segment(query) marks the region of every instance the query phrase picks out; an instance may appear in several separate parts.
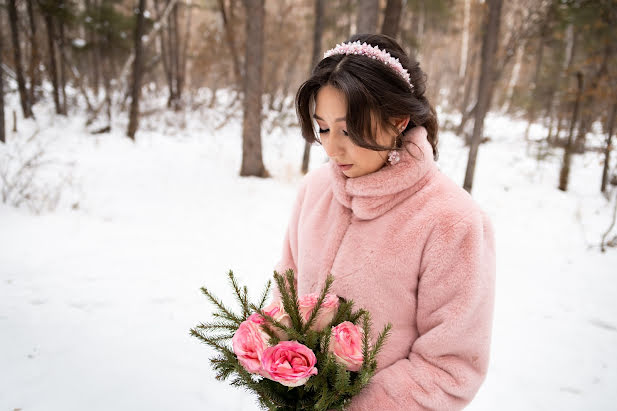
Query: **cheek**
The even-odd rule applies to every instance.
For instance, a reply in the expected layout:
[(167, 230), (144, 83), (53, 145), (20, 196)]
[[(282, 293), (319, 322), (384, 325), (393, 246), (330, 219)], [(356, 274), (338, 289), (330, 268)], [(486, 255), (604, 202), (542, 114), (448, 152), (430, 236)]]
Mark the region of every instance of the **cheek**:
[(383, 160), (379, 152), (374, 151), (360, 148), (359, 150), (356, 150), (356, 158), (359, 164), (367, 168), (373, 168), (383, 162)]

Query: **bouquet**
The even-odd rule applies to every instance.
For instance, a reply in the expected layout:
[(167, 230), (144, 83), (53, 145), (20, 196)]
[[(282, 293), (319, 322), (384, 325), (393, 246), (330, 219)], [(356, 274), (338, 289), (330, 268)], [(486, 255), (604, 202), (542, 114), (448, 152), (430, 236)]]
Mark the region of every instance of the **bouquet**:
[(215, 350), (218, 354), (210, 360), (219, 381), (232, 377), (231, 385), (245, 388), (255, 393), (262, 408), (270, 410), (320, 410), (343, 409), (369, 382), (377, 367), (376, 357), (383, 345), (391, 328), (390, 324), (386, 325), (372, 345), (370, 341), (371, 322), (369, 313), (363, 309), (353, 310), (353, 302), (329, 293), (334, 278), (329, 275), (321, 292), (302, 296), (298, 296), (294, 281), (294, 270), (288, 270), (284, 275), (274, 272), (274, 278), (281, 298), (265, 306), (272, 282), (268, 281), (258, 304), (249, 303), (247, 286), (240, 287), (231, 271), (228, 275), (240, 308), (240, 313), (233, 312), (203, 286), (201, 290), (215, 307), (214, 321), (200, 324), (190, 330), (191, 334)]

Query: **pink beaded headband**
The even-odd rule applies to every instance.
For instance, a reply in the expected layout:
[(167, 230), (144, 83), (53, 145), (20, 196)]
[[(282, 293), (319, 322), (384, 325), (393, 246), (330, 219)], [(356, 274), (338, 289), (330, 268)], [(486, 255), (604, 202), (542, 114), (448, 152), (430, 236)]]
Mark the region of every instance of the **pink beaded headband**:
[(409, 83), (413, 90), (413, 85), (410, 80), (410, 76), (407, 70), (404, 69), (398, 58), (394, 58), (387, 52), (381, 49), (377, 46), (371, 46), (365, 42), (361, 44), (359, 40), (354, 42), (351, 42), (338, 44), (333, 48), (324, 53), (324, 58), (340, 54), (349, 54), (364, 55), (370, 58), (379, 60), (394, 70), (400, 76)]

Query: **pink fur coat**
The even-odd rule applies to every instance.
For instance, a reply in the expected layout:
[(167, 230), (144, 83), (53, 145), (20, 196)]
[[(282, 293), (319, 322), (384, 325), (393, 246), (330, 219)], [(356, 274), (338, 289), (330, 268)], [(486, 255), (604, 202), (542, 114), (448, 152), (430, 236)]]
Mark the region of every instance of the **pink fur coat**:
[(282, 257), (275, 269), (281, 273), (290, 268), (294, 269), (300, 295), (320, 290), (329, 271), (335, 277), (332, 292), (355, 301), (356, 305), (370, 311), (373, 321), (373, 338), (390, 321), (393, 326), (389, 339), (378, 357), (378, 370), (371, 382), (350, 404), (348, 410), (460, 410), (472, 400), (485, 378), (488, 366), (494, 305), (495, 270), (495, 242), (491, 221), (468, 193), (438, 170), (424, 127), (416, 127), (407, 132), (407, 146), (413, 157), (403, 149), (399, 164), (385, 166), (374, 173), (354, 178), (345, 177), (332, 162), (312, 171), (302, 180), (285, 238)]

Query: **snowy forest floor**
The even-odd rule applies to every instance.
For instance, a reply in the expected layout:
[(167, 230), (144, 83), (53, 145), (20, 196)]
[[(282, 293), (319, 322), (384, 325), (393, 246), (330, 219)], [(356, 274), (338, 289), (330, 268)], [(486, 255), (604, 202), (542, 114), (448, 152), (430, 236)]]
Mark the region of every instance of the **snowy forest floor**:
[[(51, 106), (35, 106), (36, 121), (19, 121), (20, 133), (7, 137), (16, 141), (40, 129), (36, 139), (49, 143), (47, 154), (64, 163), (73, 180), (64, 186), (57, 210), (36, 215), (26, 208), (0, 207), (0, 410), (258, 410), (252, 396), (215, 380), (207, 359), (212, 351), (188, 334), (190, 328), (209, 318), (210, 306), (198, 289), (205, 285), (222, 298), (231, 298), (225, 274), (231, 268), (257, 298), (277, 261), (298, 182), (303, 143), (297, 128), (277, 129), (263, 136), (264, 161), (273, 179), (241, 178), (241, 110), (222, 129), (214, 129), (224, 116), (220, 110), (201, 108), (187, 114), (166, 113), (144, 118), (135, 143), (123, 136), (127, 126), (121, 116), (110, 134), (92, 135), (84, 131), (85, 115), (74, 112), (66, 118), (53, 116)], [(598, 152), (574, 156), (568, 193), (557, 190), (561, 150), (539, 162), (527, 152), (523, 137), (526, 123), (493, 114), (487, 120), (485, 132), (492, 140), (480, 147), (472, 196), (493, 219), (497, 241), (497, 289), (490, 369), (486, 380), (468, 410), (614, 410), (617, 396), (617, 248), (601, 254), (598, 244), (611, 219), (613, 205), (599, 193), (602, 158)], [(453, 132), (440, 132), (440, 169), (460, 185), (463, 181), (468, 151)], [(326, 158), (321, 148), (313, 146), (311, 168), (318, 167)], [(41, 180), (57, 178), (53, 168), (40, 175)], [(540, 128), (532, 128), (532, 135), (542, 136)]]

